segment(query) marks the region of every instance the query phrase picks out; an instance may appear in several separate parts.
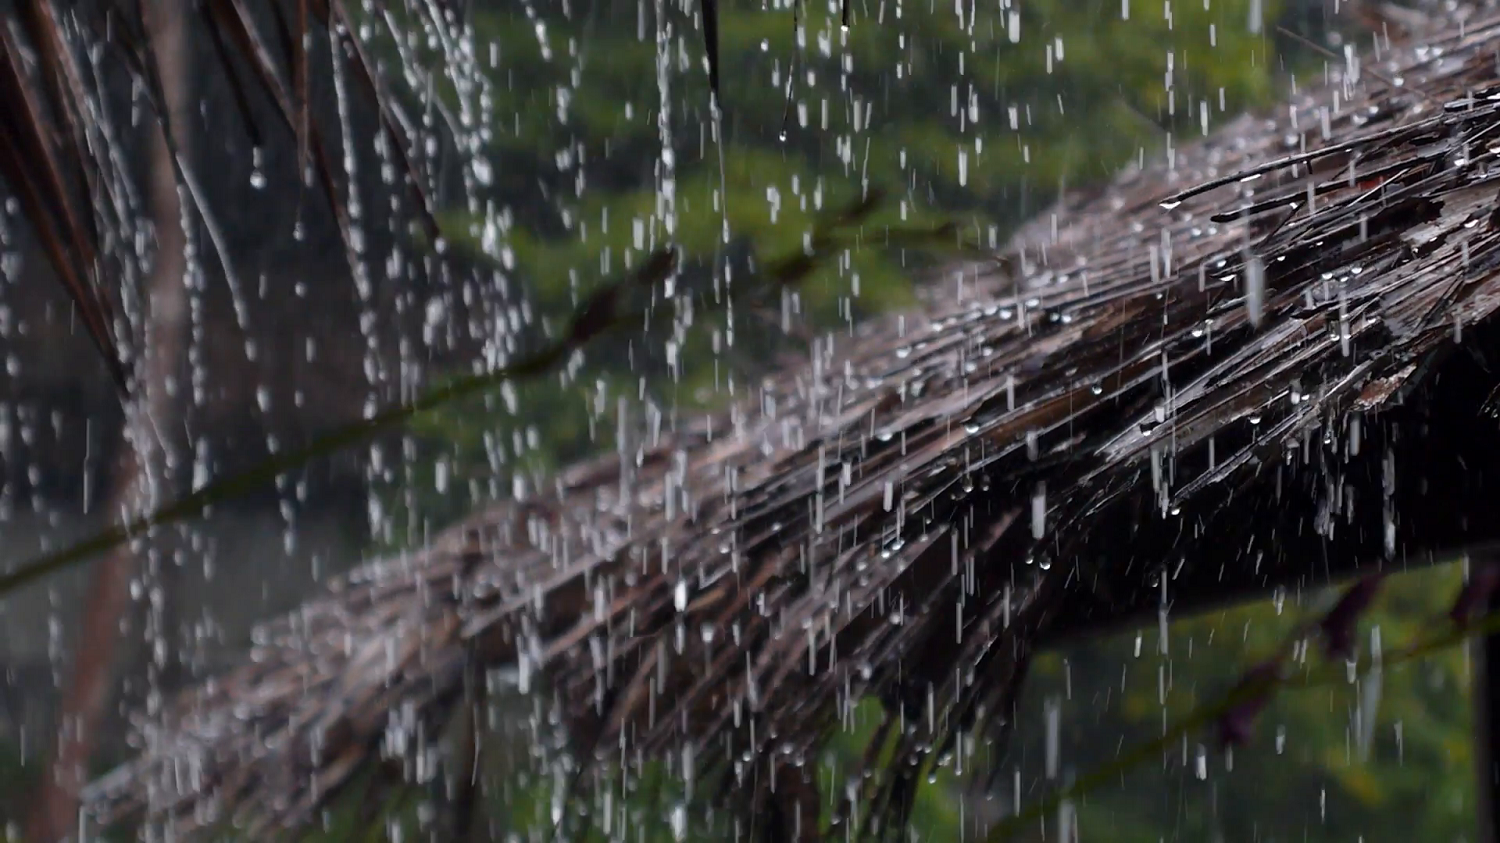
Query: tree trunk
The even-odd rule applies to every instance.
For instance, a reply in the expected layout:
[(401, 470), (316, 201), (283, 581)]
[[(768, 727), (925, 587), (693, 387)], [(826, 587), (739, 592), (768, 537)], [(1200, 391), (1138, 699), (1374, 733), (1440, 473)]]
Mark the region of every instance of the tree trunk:
[[(187, 309), (185, 240), (176, 178), (167, 143), (158, 134), (153, 145), (148, 193), (157, 247), (146, 289), (145, 315), (138, 347), (142, 362), (131, 405), (128, 409), (106, 505), (108, 515), (122, 515), (150, 504), (152, 483), (165, 484), (167, 438), (180, 429), (181, 406), (170, 394), (169, 385), (180, 364), (187, 328)], [(65, 840), (79, 827), (79, 789), (86, 782), (101, 723), (112, 698), (121, 624), (130, 606), (130, 584), (140, 567), (129, 546), (121, 546), (100, 560), (94, 568), (80, 618), (73, 665), (61, 698), (52, 761), (33, 800), (27, 839), (36, 843)], [(180, 0), (153, 0), (145, 4), (171, 126), (180, 144), (188, 116), (189, 78), (185, 4)]]

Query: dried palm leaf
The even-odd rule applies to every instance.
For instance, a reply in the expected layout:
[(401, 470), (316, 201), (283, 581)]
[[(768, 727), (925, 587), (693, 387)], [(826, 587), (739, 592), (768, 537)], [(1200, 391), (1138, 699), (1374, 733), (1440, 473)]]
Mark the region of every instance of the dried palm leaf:
[[(129, 381), (116, 332), (113, 297), (104, 280), (112, 275), (100, 253), (100, 221), (130, 214), (95, 174), (114, 172), (107, 142), (90, 134), (99, 111), (78, 60), (86, 42), (106, 46), (141, 82), (170, 142), (173, 135), (160, 107), (160, 78), (140, 6), (109, 0), (86, 4), (56, 4), (47, 0), (17, 0), (15, 31), (0, 26), (0, 108), (7, 117), (0, 127), (0, 176), (18, 200), (89, 335), (103, 354), (112, 375), (122, 390)], [(347, 247), (351, 242), (348, 216), (322, 140), (322, 132), (309, 107), (307, 45), (313, 27), (321, 27), (346, 46), (355, 78), (372, 96), (430, 236), (438, 234), (421, 177), (408, 154), (409, 143), (396, 106), (375, 77), (365, 47), (340, 0), (275, 0), (253, 4), (240, 0), (201, 2), (198, 8), (252, 138), (260, 141), (261, 131), (251, 117), (250, 95), (241, 80), (239, 64), (247, 65), (296, 140), (300, 173), (315, 170)], [(272, 50), (254, 11), (267, 9), (282, 56)]]
[(1463, 10), (1432, 21), (1420, 44), (1367, 60), (1400, 86), (1342, 67), (1273, 118), (1243, 118), (1158, 165), (1122, 176), (1104, 195), (1061, 205), (990, 262), (954, 266), (922, 309), (816, 345), (807, 366), (767, 381), (726, 412), (675, 425), (659, 415), (621, 424), (620, 454), (562, 472), (552, 490), (477, 513), (421, 549), (368, 563), (292, 614), (259, 628), (246, 664), (187, 693), (163, 722), (140, 721), (138, 758), (95, 784), (89, 800), (101, 822), (135, 818), (187, 835), (226, 818), (256, 834), (304, 827), (357, 771), (404, 752), (396, 737), (443, 723), (460, 695), (469, 657), (548, 679), (560, 700), (574, 754), (591, 771), (623, 758), (694, 756), (699, 780), (715, 780), (769, 840), (816, 837), (817, 791), (798, 762), (816, 751), (861, 698), (879, 697), (890, 715), (838, 810), (839, 835), (875, 836), (901, 825), (920, 780), (967, 729), (1004, 736), (1028, 658), (1047, 643), (1157, 611), (1198, 609), (1279, 584), (1319, 582), (1372, 564), (1426, 562), (1450, 546), (1500, 539), (1498, 519), (1468, 517), (1500, 504), (1500, 449), (1469, 445), (1496, 433), (1483, 403), (1497, 382), (1484, 357), (1500, 348), (1500, 82), (1492, 52), (1500, 15)]

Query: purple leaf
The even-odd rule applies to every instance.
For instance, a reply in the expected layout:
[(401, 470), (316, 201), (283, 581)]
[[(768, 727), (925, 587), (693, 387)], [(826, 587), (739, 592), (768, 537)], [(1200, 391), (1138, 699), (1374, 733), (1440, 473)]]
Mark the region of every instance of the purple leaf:
[(1349, 658), (1353, 654), (1357, 621), (1371, 605), (1383, 581), (1384, 574), (1375, 574), (1359, 581), (1348, 589), (1331, 610), (1324, 616), (1319, 625), (1329, 657)]
[(1500, 586), (1500, 565), (1491, 560), (1487, 560), (1480, 562), (1475, 562), (1471, 568), (1468, 580), (1456, 598), (1449, 614), (1453, 622), (1461, 627), (1467, 626), (1477, 615), (1482, 616), (1488, 607), (1494, 594)]
[(1282, 664), (1278, 658), (1260, 664), (1250, 669), (1241, 679), (1230, 694), (1238, 699), (1218, 720), (1218, 733), (1222, 746), (1244, 746), (1253, 734), (1255, 720), (1269, 703), (1279, 683)]

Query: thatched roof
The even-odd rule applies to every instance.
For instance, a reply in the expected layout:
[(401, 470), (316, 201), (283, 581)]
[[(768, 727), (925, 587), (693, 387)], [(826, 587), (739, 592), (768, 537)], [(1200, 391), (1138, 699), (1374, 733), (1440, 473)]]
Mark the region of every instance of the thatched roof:
[(1486, 401), (1499, 378), (1486, 361), (1500, 343), (1500, 79), (1493, 46), (1500, 15), (1450, 16), (1410, 46), (1389, 46), (1265, 117), (1246, 118), (1038, 221), (991, 263), (955, 266), (927, 307), (821, 343), (807, 366), (766, 383), (727, 413), (689, 422), (644, 419), (620, 454), (562, 473), (554, 491), (478, 513), (421, 548), (368, 564), (292, 615), (265, 625), (243, 667), (188, 693), (163, 724), (142, 724), (139, 758), (97, 783), (90, 800), (101, 820), (142, 816), (185, 833), (229, 816), (259, 832), (300, 826), (381, 752), (393, 711), (431, 727), (447, 717), (461, 693), (467, 660), (514, 663), (556, 687), (576, 757), (588, 761), (693, 751), (699, 781), (716, 780), (773, 835), (790, 836), (818, 799), (795, 762), (821, 744), (853, 702), (872, 695), (886, 701), (899, 750), (873, 766), (846, 822), (898, 820), (926, 764), (967, 728), (1003, 733), (1029, 655), (1052, 640), (1163, 610), (1190, 611), (1279, 585), (1319, 584), (1362, 567), (1427, 561), (1451, 548), (1500, 540), (1500, 455)]

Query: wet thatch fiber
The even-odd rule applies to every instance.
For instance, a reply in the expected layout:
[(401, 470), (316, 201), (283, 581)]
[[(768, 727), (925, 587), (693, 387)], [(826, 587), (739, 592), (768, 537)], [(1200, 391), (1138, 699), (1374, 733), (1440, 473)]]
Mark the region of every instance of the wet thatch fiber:
[(96, 784), (90, 802), (101, 821), (139, 817), (184, 833), (227, 817), (257, 833), (303, 825), (359, 770), (400, 750), (383, 744), (390, 721), (435, 729), (459, 700), (468, 658), (549, 678), (576, 758), (591, 764), (693, 754), (699, 781), (716, 782), (771, 840), (812, 836), (821, 798), (796, 761), (813, 752), (861, 697), (885, 700), (894, 752), (874, 759), (856, 799), (832, 793), (841, 821), (870, 834), (899, 823), (928, 764), (970, 728), (1002, 736), (1027, 660), (1039, 645), (1164, 610), (1191, 611), (1281, 584), (1320, 584), (1358, 568), (1424, 562), (1452, 548), (1500, 540), (1500, 450), (1488, 400), (1500, 377), (1500, 247), (1500, 14), (1453, 15), (1355, 67), (1330, 66), (1329, 83), (1260, 118), (1247, 118), (1039, 221), (991, 264), (954, 267), (923, 311), (876, 323), (859, 338), (822, 340), (807, 366), (765, 384), (729, 413), (684, 424), (645, 418), (622, 454), (562, 473), (555, 491), (477, 514), (421, 549), (368, 564), (298, 611), (261, 629), (246, 665), (187, 694), (163, 724), (141, 724), (140, 757)]
[[(438, 236), (421, 175), (408, 155), (410, 117), (386, 94), (359, 32), (358, 19), (351, 18), (342, 0), (225, 0), (158, 7), (98, 0), (57, 4), (46, 0), (12, 0), (13, 9), (0, 33), (0, 178), (17, 204), (74, 307), (75, 318), (101, 352), (112, 378), (123, 393), (132, 392), (140, 350), (119, 334), (122, 291), (111, 281), (131, 277), (133, 250), (118, 246), (141, 237), (132, 230), (141, 210), (136, 206), (119, 142), (150, 122), (133, 119), (127, 130), (107, 119), (113, 109), (141, 109), (141, 101), (113, 102), (104, 78), (130, 78), (169, 148), (178, 184), (196, 215), (209, 224), (204, 190), (184, 164), (178, 138), (184, 127), (173, 127), (168, 119), (153, 28), (155, 17), (192, 12), (187, 22), (192, 38), (208, 41), (248, 136), (257, 148), (278, 129), (294, 136), (298, 166), (326, 201), (351, 262), (359, 260), (348, 207), (325, 137), (328, 127), (315, 116), (311, 79), (318, 65), (309, 48), (324, 37), (334, 39), (348, 57), (350, 85), (371, 101), (427, 236)], [(209, 242), (216, 259), (225, 261), (223, 231), (210, 231)]]

